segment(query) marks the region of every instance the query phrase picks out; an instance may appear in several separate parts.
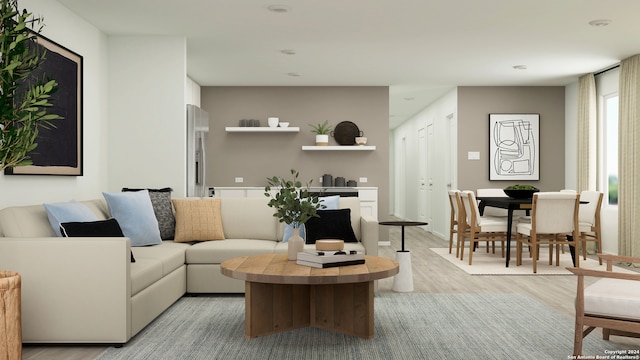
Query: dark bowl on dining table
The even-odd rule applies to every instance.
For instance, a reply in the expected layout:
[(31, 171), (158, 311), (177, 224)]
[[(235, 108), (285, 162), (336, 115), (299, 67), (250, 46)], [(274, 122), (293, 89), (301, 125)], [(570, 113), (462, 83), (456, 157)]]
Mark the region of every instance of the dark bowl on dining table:
[(538, 190), (540, 189), (528, 190), (520, 190), (514, 189), (512, 190), (504, 189), (505, 194), (509, 197), (515, 199), (525, 199), (532, 198), (533, 194), (540, 191)]

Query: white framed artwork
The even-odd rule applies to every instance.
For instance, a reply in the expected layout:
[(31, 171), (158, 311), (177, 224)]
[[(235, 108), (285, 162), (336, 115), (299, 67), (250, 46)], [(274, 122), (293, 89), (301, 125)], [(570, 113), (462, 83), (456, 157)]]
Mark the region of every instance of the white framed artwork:
[(540, 162), (539, 149), (539, 114), (489, 114), (489, 180), (539, 180), (539, 167)]

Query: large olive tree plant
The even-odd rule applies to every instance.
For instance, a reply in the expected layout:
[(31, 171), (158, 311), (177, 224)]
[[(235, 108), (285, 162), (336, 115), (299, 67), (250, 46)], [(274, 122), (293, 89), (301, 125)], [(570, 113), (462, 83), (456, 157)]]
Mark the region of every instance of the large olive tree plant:
[(36, 141), (39, 127), (53, 127), (52, 120), (62, 119), (59, 115), (48, 113), (52, 104), (50, 100), (51, 95), (57, 90), (57, 81), (46, 78), (46, 73), (40, 78), (35, 78), (32, 74), (45, 60), (46, 51), (43, 47), (36, 44), (36, 35), (42, 31), (42, 18), (32, 16), (26, 9), (19, 10), (17, 0), (0, 0), (1, 7), (0, 12), (1, 21), (0, 38), (0, 171), (8, 167), (24, 166), (32, 164), (29, 155), (37, 146)]

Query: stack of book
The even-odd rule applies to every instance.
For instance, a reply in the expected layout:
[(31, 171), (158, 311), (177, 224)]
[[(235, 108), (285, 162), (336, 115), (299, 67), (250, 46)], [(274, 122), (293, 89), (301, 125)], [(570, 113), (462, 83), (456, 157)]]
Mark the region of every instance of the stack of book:
[(355, 251), (306, 251), (298, 253), (297, 264), (319, 268), (325, 268), (350, 265), (365, 264), (364, 253)]

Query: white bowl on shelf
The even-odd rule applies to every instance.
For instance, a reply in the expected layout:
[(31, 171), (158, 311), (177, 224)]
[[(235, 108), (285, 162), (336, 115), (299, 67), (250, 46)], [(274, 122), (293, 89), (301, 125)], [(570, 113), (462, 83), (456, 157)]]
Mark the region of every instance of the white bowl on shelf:
[(289, 126), (289, 122), (280, 122), (279, 125), (282, 128), (287, 128)]
[(355, 143), (360, 146), (366, 145), (367, 141), (367, 137), (356, 137), (355, 139)]

